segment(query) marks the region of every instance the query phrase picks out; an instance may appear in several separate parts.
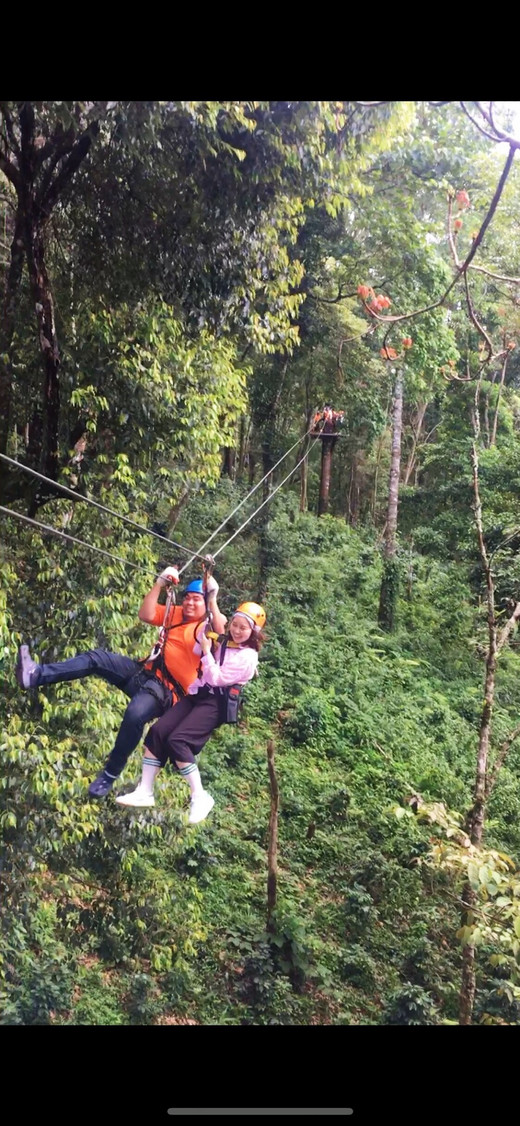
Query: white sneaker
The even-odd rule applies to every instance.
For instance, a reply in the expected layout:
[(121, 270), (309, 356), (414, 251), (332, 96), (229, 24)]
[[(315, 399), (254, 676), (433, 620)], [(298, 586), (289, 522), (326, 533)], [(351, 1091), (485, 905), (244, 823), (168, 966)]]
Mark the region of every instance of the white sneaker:
[(188, 820), (188, 824), (194, 824), (204, 820), (214, 806), (214, 798), (208, 793), (202, 790), (202, 793), (196, 796), (191, 800)]
[(129, 793), (118, 796), (115, 800), (118, 803), (125, 806), (136, 807), (151, 807), (155, 806), (155, 800), (154, 795), (137, 787), (134, 791)]

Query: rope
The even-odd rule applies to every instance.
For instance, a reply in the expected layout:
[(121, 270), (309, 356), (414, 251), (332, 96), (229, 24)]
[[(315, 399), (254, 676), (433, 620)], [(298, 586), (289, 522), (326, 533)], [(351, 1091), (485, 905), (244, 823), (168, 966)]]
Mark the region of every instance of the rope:
[[(1, 459), (26, 471), (77, 499), (83, 500), (101, 510), (120, 519), (140, 531), (162, 540), (190, 554), (190, 558), (179, 571), (179, 576), (190, 564), (194, 558), (206, 559), (201, 554), (202, 548), (206, 546), (248, 499), (292, 451), (312, 431), (312, 427), (292, 445), (278, 461), (250, 491), (204, 543), (199, 551), (193, 552), (179, 544), (145, 528), (126, 517), (46, 477), (34, 470), (0, 453)], [(125, 559), (65, 533), (6, 507), (0, 505), (0, 513), (20, 520), (34, 527), (78, 545), (145, 574), (156, 574), (149, 568), (144, 568)], [(307, 451), (290, 472), (276, 487), (262, 503), (225, 542), (214, 554), (214, 559), (221, 553), (274, 496), (279, 490), (293, 475), (302, 463), (310, 454), (319, 439), (317, 437)]]
[(102, 511), (118, 518), (139, 531), (155, 537), (169, 544), (190, 555), (192, 559), (198, 557), (203, 559), (204, 557), (176, 542), (146, 528), (120, 513), (105, 506), (43, 475), (29, 467), (5, 455), (0, 453), (0, 459), (27, 472), (67, 494), (77, 500), (83, 501)]
[[(276, 463), (236, 506), (199, 548), (198, 553), (194, 553), (193, 558), (205, 548), (253, 494), (284, 460), (308, 435), (314, 428), (312, 423), (309, 430), (294, 443)], [(179, 576), (189, 566), (192, 561), (190, 558), (182, 567), (179, 571)], [(307, 456), (310, 452), (310, 448), (307, 452)], [(273, 494), (278, 490), (274, 490)]]
[(126, 566), (137, 570), (142, 573), (155, 574), (156, 572), (148, 568), (144, 568), (121, 557), (117, 556), (86, 542), (62, 532), (56, 529), (3, 506), (0, 506), (0, 512), (9, 516), (17, 519), (76, 544), (105, 556), (114, 561), (122, 563)]
[(214, 554), (215, 559), (247, 525), (262, 508), (273, 498), (276, 493), (290, 478), (296, 471), (302, 463), (310, 454), (319, 439), (317, 437), (308, 450), (290, 472), (276, 487), (272, 492), (262, 503), (234, 533), (224, 544), (220, 546)]

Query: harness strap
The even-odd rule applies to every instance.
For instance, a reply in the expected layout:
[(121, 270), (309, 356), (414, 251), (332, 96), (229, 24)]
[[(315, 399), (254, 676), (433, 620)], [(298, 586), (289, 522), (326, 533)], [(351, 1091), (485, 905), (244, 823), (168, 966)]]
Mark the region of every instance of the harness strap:
[(171, 583), (167, 598), (163, 623), (157, 641), (154, 645), (149, 656), (137, 662), (144, 666), (149, 663), (153, 666), (148, 670), (155, 675), (159, 670), (167, 685), (179, 699), (186, 695), (186, 691), (180, 683), (169, 670), (165, 662), (164, 649), (167, 638), (170, 632), (175, 629), (190, 624), (182, 621), (168, 626), (167, 622), (172, 607), (175, 603), (175, 593)]

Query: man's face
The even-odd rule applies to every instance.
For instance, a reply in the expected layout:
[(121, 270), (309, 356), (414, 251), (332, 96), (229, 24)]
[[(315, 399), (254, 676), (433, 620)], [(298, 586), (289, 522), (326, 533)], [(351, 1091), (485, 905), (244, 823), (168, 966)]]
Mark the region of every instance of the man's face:
[(182, 604), (183, 615), (184, 621), (195, 621), (203, 617), (205, 612), (205, 600), (203, 595), (195, 592), (189, 592), (185, 594)]

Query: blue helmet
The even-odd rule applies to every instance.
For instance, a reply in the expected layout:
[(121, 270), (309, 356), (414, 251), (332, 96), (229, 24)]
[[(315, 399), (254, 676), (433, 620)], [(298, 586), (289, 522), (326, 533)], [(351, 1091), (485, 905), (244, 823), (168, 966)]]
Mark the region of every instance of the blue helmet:
[(196, 579), (189, 583), (185, 590), (185, 594), (191, 592), (200, 594), (204, 594), (203, 581), (202, 579)]

